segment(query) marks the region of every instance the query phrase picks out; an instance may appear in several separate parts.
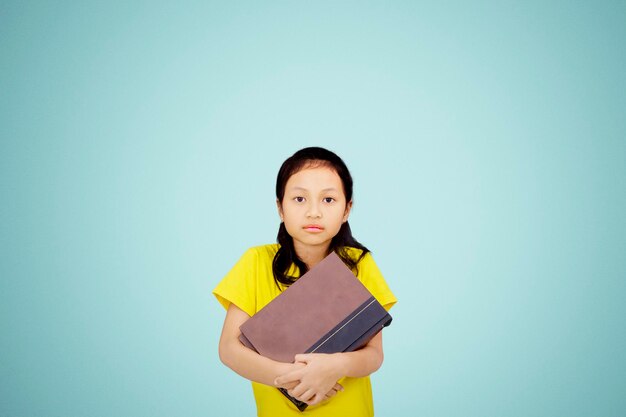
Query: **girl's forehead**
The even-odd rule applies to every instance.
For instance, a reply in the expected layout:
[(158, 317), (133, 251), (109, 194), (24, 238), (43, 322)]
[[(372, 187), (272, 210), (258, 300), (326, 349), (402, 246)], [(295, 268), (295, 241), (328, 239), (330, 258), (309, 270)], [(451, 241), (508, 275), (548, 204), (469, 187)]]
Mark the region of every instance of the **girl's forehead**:
[(342, 183), (341, 179), (335, 170), (326, 166), (315, 166), (313, 167), (306, 167), (292, 175), (287, 181), (286, 188), (299, 188), (314, 189), (318, 188), (322, 189), (329, 188), (337, 188), (338, 190), (342, 190)]

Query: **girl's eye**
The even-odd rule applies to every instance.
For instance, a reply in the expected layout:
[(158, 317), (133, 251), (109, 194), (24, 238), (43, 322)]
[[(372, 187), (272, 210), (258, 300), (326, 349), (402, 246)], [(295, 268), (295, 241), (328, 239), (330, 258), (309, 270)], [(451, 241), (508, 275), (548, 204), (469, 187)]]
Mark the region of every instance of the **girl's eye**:
[(327, 197), (322, 200), (327, 203), (331, 203), (335, 201), (335, 199), (331, 197)]
[(295, 197), (294, 200), (294, 201), (299, 202), (299, 203), (304, 202), (304, 197), (298, 196), (299, 197)]

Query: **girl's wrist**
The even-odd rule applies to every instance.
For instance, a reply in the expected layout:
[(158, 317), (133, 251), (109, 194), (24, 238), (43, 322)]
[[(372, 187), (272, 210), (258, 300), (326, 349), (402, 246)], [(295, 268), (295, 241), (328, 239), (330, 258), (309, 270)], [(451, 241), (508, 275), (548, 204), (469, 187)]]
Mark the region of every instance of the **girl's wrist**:
[(304, 364), (300, 363), (291, 363), (275, 362), (275, 366), (273, 371), (274, 375), (274, 380), (277, 378), (293, 371), (299, 367), (301, 367), (305, 366)]
[(349, 357), (345, 353), (341, 352), (332, 354), (334, 360), (334, 364), (333, 368), (337, 370), (336, 371), (338, 379), (345, 377), (348, 373), (349, 364), (348, 366)]
[(279, 362), (275, 362), (274, 372), (274, 379), (287, 373), (290, 371), (290, 366), (291, 364)]

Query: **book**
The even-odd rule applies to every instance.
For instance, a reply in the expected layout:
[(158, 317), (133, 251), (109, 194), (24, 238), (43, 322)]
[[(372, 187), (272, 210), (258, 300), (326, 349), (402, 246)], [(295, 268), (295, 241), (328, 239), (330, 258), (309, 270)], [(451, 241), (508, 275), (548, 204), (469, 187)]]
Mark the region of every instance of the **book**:
[[(293, 363), (296, 354), (305, 353), (330, 353), (354, 351), (364, 346), (379, 332), (392, 321), (392, 317), (359, 280), (334, 251), (302, 276), (248, 320), (240, 328), (241, 333), (239, 340), (246, 346), (264, 356), (280, 362)], [(284, 389), (280, 389), (302, 412), (308, 405), (293, 398)]]

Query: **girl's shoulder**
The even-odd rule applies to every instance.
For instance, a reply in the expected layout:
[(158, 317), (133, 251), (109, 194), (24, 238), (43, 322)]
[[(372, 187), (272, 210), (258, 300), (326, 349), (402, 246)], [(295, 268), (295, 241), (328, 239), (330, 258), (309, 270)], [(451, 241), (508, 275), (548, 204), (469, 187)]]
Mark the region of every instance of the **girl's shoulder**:
[(250, 247), (246, 252), (245, 256), (246, 255), (253, 257), (261, 261), (267, 261), (272, 262), (279, 248), (279, 244), (273, 243), (275, 244), (267, 244)]

